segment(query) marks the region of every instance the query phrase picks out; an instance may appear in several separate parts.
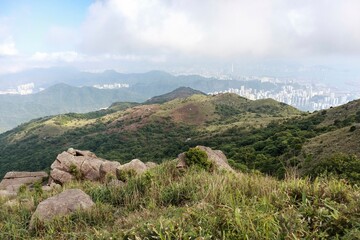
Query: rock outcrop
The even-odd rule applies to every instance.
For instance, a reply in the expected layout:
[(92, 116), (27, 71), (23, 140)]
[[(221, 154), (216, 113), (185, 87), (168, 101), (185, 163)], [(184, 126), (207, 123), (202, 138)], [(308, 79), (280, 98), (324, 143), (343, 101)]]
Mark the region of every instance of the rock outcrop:
[(158, 164), (153, 162), (146, 162), (145, 165), (146, 165), (148, 169), (154, 168), (154, 167), (158, 166)]
[(51, 174), (50, 172), (51, 181), (58, 183), (63, 184), (75, 179), (84, 180), (97, 181), (103, 181), (107, 173), (116, 174), (116, 168), (120, 166), (120, 163), (108, 161), (97, 157), (93, 152), (87, 151), (78, 150), (70, 148), (69, 150), (65, 151), (58, 155), (56, 159), (51, 166)]
[(42, 222), (52, 220), (54, 217), (67, 215), (78, 210), (85, 210), (90, 208), (95, 204), (90, 197), (80, 189), (68, 189), (59, 194), (49, 198), (39, 203), (31, 219), (30, 224), (30, 228), (34, 227), (35, 219), (37, 219)]
[[(214, 163), (214, 164), (217, 168), (227, 170), (232, 172), (235, 171), (231, 168), (225, 155), (221, 150), (214, 150), (209, 147), (201, 146), (196, 146), (196, 148), (198, 148), (206, 153), (209, 160)], [(185, 160), (185, 153), (182, 153), (178, 155), (178, 163), (177, 167), (180, 168), (184, 168), (187, 166)]]
[(133, 176), (142, 174), (149, 169), (156, 167), (157, 165), (156, 163), (150, 162), (143, 163), (141, 160), (137, 159), (133, 159), (133, 160), (127, 163), (120, 166), (116, 169), (116, 176), (118, 180), (124, 181), (126, 182), (128, 178), (130, 178)]
[(30, 186), (30, 187), (37, 182), (42, 183), (48, 176), (49, 175), (45, 172), (40, 171), (42, 172), (8, 172), (0, 183), (0, 196), (7, 197), (11, 197), (16, 196), (17, 193), (20, 187), (24, 185), (25, 186)]
[(102, 163), (99, 170), (100, 172), (100, 177), (101, 179), (105, 179), (107, 175), (111, 175), (115, 177), (116, 175), (116, 169), (122, 165), (118, 162), (112, 161), (106, 161)]
[(133, 160), (123, 165), (119, 166), (116, 170), (116, 177), (117, 175), (118, 179), (122, 179), (118, 176), (121, 175), (121, 172), (128, 171), (128, 172), (131, 171), (135, 173), (136, 174), (141, 174), (145, 172), (148, 168), (145, 163), (138, 159), (133, 159)]

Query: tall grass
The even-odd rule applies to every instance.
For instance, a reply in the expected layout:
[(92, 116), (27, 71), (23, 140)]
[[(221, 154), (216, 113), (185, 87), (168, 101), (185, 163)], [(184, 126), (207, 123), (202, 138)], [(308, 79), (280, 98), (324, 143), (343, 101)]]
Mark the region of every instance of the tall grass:
[[(128, 239), (197, 239), (205, 239), (360, 239), (360, 187), (347, 184), (345, 181), (328, 178), (318, 178), (313, 181), (291, 177), (282, 181), (258, 174), (229, 173), (224, 171), (209, 172), (195, 167), (184, 170), (177, 169), (174, 161), (168, 161), (140, 176), (130, 178), (125, 185), (105, 185), (89, 182), (74, 182), (63, 187), (66, 188), (81, 188), (91, 196), (97, 205), (89, 211), (80, 212), (45, 223), (39, 223), (35, 230), (28, 232), (29, 221), (34, 208), (28, 209), (23, 205), (8, 207), (4, 205), (4, 201), (0, 202), (0, 239)], [(44, 199), (55, 192), (38, 195), (38, 200)], [(23, 198), (33, 198), (33, 192), (26, 192)]]

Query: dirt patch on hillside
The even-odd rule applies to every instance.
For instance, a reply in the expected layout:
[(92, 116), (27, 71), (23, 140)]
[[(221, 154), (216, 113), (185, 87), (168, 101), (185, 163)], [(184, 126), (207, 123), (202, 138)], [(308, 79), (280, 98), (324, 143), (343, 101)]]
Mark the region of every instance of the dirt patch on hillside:
[(154, 114), (159, 110), (159, 105), (145, 105), (141, 106), (137, 106), (132, 108), (125, 111), (123, 115), (115, 120), (111, 123), (109, 125), (112, 129), (110, 130), (111, 132), (120, 130), (131, 131), (137, 130), (139, 128), (143, 126), (147, 123), (149, 122), (149, 117)]
[(202, 106), (196, 105), (192, 103), (186, 105), (176, 109), (171, 113), (171, 116), (174, 122), (181, 122), (189, 124), (197, 125), (198, 124), (203, 124), (207, 119), (205, 108), (202, 108)]

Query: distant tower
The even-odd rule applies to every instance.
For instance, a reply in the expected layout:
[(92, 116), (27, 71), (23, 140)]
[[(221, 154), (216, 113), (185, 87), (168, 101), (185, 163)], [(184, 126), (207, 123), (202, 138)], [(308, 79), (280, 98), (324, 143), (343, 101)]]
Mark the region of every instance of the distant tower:
[(232, 68), (232, 73), (234, 73), (234, 66), (232, 62), (232, 66), (231, 70)]

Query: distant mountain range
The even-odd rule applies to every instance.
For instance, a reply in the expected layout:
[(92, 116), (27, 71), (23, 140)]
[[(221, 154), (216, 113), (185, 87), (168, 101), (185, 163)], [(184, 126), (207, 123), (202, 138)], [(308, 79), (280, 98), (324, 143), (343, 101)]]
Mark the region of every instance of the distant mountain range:
[(114, 102), (121, 101), (142, 101), (145, 99), (140, 95), (125, 89), (104, 90), (91, 87), (74, 87), (64, 84), (56, 84), (43, 91), (37, 93), (28, 95), (0, 95), (0, 131), (8, 130), (20, 124), (28, 121), (32, 119), (56, 114), (73, 112), (82, 113), (106, 108)]
[[(18, 95), (6, 94), (0, 95), (0, 132), (6, 131), (20, 124), (35, 118), (58, 114), (73, 112), (81, 113), (98, 110), (109, 106), (114, 102), (123, 101), (134, 102), (143, 102), (154, 96), (160, 95), (172, 91), (177, 88), (182, 86), (189, 87), (196, 89), (205, 93), (214, 91), (225, 90), (243, 85), (247, 87), (266, 89), (276, 89), (280, 86), (270, 83), (262, 83), (259, 81), (250, 81), (220, 80), (212, 78), (207, 78), (195, 75), (187, 76), (174, 76), (165, 72), (158, 71), (154, 71), (146, 73), (123, 74), (111, 70), (100, 73), (90, 73), (82, 72), (69, 68), (51, 68), (49, 69), (35, 69), (19, 73), (0, 76), (0, 90), (16, 88), (21, 85), (33, 83), (35, 94), (23, 95)], [(103, 86), (115, 83), (122, 84), (128, 84), (128, 87), (113, 89), (97, 89), (92, 86), (97, 85)], [(45, 88), (42, 92), (38, 90)]]
[(120, 73), (113, 70), (109, 70), (99, 73), (82, 72), (72, 68), (51, 68), (47, 69), (34, 69), (22, 72), (4, 75), (0, 75), (0, 91), (12, 88), (17, 88), (18, 86), (30, 83), (34, 83), (36, 92), (40, 89), (45, 89), (59, 83), (64, 83), (73, 86), (89, 86), (118, 83), (125, 83), (129, 84), (129, 90), (134, 90), (139, 93), (144, 94), (149, 98), (153, 96), (163, 94), (171, 91), (178, 87), (185, 86), (205, 92), (209, 92), (223, 90), (233, 87), (238, 87), (245, 84), (246, 87), (251, 87), (255, 88), (260, 86), (265, 89), (277, 88), (277, 85), (270, 83), (262, 83), (259, 81), (249, 82), (245, 81), (223, 80), (219, 80), (215, 78), (208, 78), (197, 75), (185, 75), (175, 76), (162, 71), (152, 71), (144, 73)]

